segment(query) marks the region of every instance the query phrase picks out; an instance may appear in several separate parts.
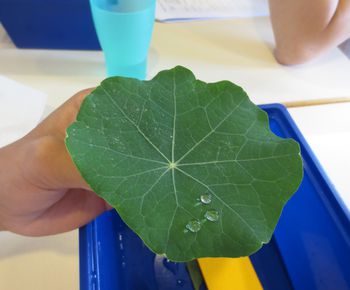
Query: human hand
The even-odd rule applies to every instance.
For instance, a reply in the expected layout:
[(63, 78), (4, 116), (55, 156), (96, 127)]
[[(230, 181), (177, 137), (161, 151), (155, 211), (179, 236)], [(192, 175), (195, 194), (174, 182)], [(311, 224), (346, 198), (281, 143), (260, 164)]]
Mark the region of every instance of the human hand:
[(105, 201), (92, 192), (77, 170), (68, 153), (65, 144), (66, 128), (75, 120), (77, 113), (84, 98), (91, 90), (86, 90), (78, 93), (61, 106), (26, 136), (14, 143), (0, 149), (0, 230), (8, 230), (19, 234), (31, 236), (39, 236), (55, 234), (65, 232), (82, 226), (110, 207)]

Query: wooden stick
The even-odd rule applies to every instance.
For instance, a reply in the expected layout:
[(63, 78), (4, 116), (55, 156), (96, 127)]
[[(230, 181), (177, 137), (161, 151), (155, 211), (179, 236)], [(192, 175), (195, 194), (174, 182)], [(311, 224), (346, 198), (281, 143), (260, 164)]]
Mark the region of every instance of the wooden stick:
[(309, 100), (299, 101), (283, 102), (284, 105), (288, 108), (300, 107), (309, 106), (313, 106), (330, 104), (345, 103), (350, 102), (350, 97), (339, 97), (337, 98), (329, 98), (321, 99)]

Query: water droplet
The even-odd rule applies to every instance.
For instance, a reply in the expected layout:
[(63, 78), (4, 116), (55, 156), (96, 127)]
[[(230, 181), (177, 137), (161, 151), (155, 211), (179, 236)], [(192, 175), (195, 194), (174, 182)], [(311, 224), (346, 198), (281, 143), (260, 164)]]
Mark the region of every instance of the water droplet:
[(123, 243), (123, 237), (121, 233), (119, 233), (118, 236), (120, 250), (123, 251), (124, 248)]
[(201, 223), (197, 220), (193, 220), (191, 221), (186, 225), (186, 229), (187, 229), (192, 232), (198, 232), (201, 228)]
[(92, 272), (90, 275), (91, 280), (96, 280), (97, 278), (97, 273), (96, 272)]
[(200, 197), (200, 201), (204, 204), (210, 204), (211, 202), (211, 194), (207, 193), (206, 194), (202, 194)]
[(172, 273), (172, 274), (177, 275), (180, 268), (180, 264), (175, 262), (172, 262), (166, 258), (164, 258), (163, 261), (163, 266)]
[(218, 221), (219, 217), (219, 212), (216, 210), (208, 210), (205, 214), (205, 218), (208, 220), (213, 222)]
[(177, 280), (177, 285), (181, 287), (184, 287), (185, 283), (185, 281), (180, 279)]

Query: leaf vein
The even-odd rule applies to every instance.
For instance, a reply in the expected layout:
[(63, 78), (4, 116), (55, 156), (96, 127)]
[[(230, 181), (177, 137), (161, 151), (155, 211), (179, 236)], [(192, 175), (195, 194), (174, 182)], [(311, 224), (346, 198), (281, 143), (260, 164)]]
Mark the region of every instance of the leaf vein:
[(235, 108), (233, 108), (231, 112), (224, 117), (213, 129), (200, 140), (195, 144), (194, 143), (193, 147), (188, 150), (176, 163), (179, 163), (191, 152), (207, 138), (213, 133), (214, 133), (216, 129), (222, 125), (235, 111), (243, 102), (245, 99), (246, 98), (242, 98), (242, 100), (237, 104)]
[(165, 160), (170, 163), (169, 159), (156, 147), (153, 143), (141, 130), (128, 116), (120, 107), (114, 100), (107, 90), (101, 84), (101, 88), (103, 89), (110, 100), (113, 106), (119, 110), (124, 116), (137, 130), (145, 139)]
[(152, 159), (145, 158), (133, 155), (127, 154), (121, 152), (111, 148), (112, 147), (106, 147), (90, 143), (80, 140), (77, 138), (76, 137), (76, 141), (78, 141), (81, 143), (89, 146), (92, 147), (103, 149), (107, 151), (111, 151), (112, 152), (126, 157), (129, 158), (135, 159), (157, 163), (161, 164), (166, 165), (167, 163)]

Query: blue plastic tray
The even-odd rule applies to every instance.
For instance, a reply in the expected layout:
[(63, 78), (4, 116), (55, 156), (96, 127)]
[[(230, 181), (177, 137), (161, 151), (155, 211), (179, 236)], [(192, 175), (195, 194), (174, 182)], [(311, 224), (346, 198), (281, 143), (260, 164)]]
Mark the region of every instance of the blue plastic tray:
[[(274, 133), (282, 137), (291, 137), (300, 142), (304, 164), (304, 178), (300, 188), (287, 205), (283, 212), (272, 240), (258, 252), (251, 256), (251, 260), (265, 290), (286, 290), (290, 289), (305, 290), (322, 289), (337, 290), (350, 289), (350, 224), (348, 212), (340, 200), (304, 139), (284, 107), (278, 104), (261, 106), (269, 114), (270, 126)], [(144, 246), (142, 242), (121, 220), (114, 210), (104, 214), (80, 230), (80, 274), (81, 290), (117, 290), (194, 289), (184, 263), (171, 263), (164, 258), (153, 254)]]
[(291, 289), (304, 290), (341, 290), (350, 289), (350, 217), (349, 212), (329, 180), (303, 137), (285, 108), (280, 105), (261, 106), (269, 115), (271, 128), (274, 133), (282, 137), (292, 137), (300, 143), (304, 166), (304, 176), (302, 184), (297, 192), (286, 205), (273, 237), (272, 241), (251, 257), (255, 269), (265, 289), (272, 290), (286, 290)]
[(0, 0), (0, 21), (16, 46), (20, 48), (70, 49), (77, 49), (98, 50), (100, 47), (93, 23), (88, 0)]

